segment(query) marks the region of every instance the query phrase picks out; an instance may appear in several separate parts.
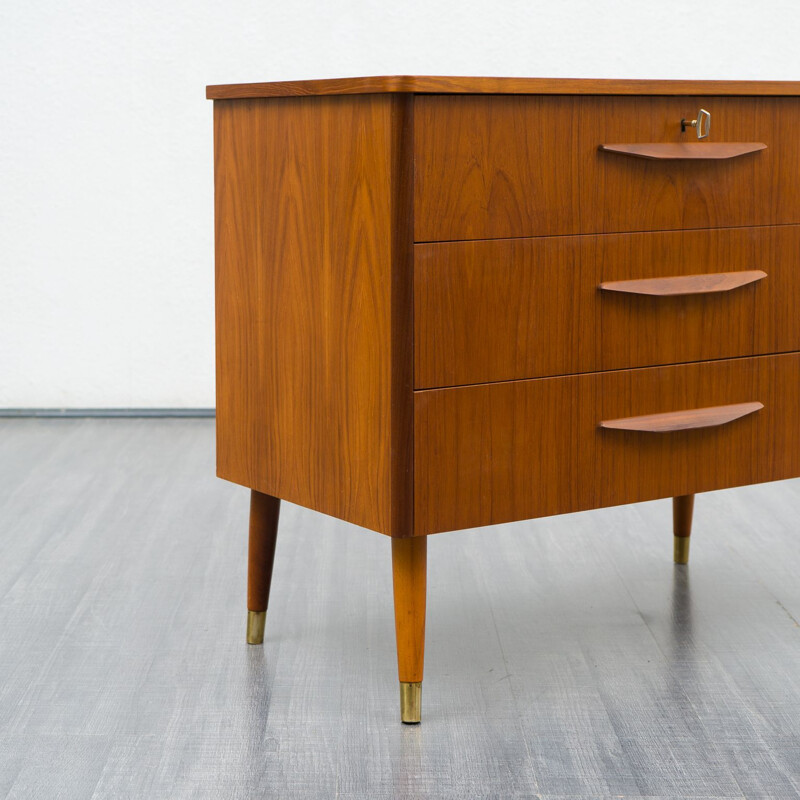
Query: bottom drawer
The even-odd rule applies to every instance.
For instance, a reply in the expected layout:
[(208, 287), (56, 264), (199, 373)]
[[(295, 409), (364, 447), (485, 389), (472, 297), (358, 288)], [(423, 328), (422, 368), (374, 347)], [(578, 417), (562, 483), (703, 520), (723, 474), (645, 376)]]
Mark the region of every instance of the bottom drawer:
[[(421, 391), (415, 393), (415, 533), (425, 534), (673, 496), (800, 476), (800, 354), (768, 356)], [(716, 412), (674, 413), (723, 406), (737, 406)], [(646, 427), (654, 430), (629, 430), (601, 426), (602, 422), (627, 427)], [(625, 421), (631, 417), (659, 415), (656, 419)]]

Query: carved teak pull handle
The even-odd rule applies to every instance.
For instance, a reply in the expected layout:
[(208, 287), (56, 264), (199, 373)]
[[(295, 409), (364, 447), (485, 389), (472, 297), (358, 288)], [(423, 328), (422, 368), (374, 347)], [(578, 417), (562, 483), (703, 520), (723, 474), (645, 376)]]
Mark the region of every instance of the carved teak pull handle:
[(762, 403), (756, 401), (729, 405), (686, 410), (600, 421), (599, 428), (655, 433), (663, 433), (712, 427), (722, 425), (756, 412), (764, 407)]
[(761, 270), (747, 270), (731, 272), (702, 274), (670, 277), (603, 282), (599, 284), (599, 289), (606, 292), (664, 297), (728, 292), (741, 287), (755, 283), (767, 277), (767, 273)]

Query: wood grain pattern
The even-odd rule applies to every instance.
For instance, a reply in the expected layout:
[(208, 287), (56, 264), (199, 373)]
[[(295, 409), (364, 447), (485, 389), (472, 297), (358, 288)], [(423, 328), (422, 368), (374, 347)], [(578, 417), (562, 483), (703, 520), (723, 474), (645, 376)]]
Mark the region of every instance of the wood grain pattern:
[(760, 142), (750, 143), (722, 142), (690, 143), (636, 143), (602, 144), (599, 149), (606, 152), (616, 153), (624, 156), (657, 160), (721, 160), (734, 158), (766, 149), (766, 145)]
[(415, 531), (420, 535), (581, 510), (599, 506), (594, 469), (596, 422), (603, 417), (591, 418), (578, 393), (588, 385), (582, 376), (507, 382), (417, 392), (415, 398)]
[(218, 475), (252, 488), (382, 532), (390, 532), (392, 412), (398, 400), (391, 377), (393, 260), (398, 257), (397, 190), (398, 97), (333, 97), (215, 103), (215, 125)]
[(727, 405), (665, 412), (657, 414), (641, 415), (611, 420), (604, 420), (599, 423), (599, 428), (654, 433), (667, 433), (686, 430), (693, 430), (723, 425), (763, 409), (763, 403), (756, 401)]
[(675, 80), (580, 79), (515, 77), (412, 76), (378, 76), (237, 84), (210, 85), (206, 87), (206, 98), (221, 99), (322, 95), (389, 93), (525, 94), (651, 95), (697, 95), (800, 96), (800, 81), (697, 81)]
[(601, 282), (598, 287), (603, 291), (629, 294), (668, 297), (725, 292), (760, 281), (767, 277), (767, 273), (761, 270), (742, 270), (733, 272), (715, 273), (659, 278)]
[(593, 354), (591, 337), (582, 334), (595, 328), (583, 315), (594, 313), (595, 292), (592, 275), (586, 280), (581, 274), (584, 266), (591, 270), (590, 257), (582, 257), (582, 242), (574, 237), (548, 237), (535, 239), (421, 244), (415, 245), (414, 273), (415, 378), (417, 389), (526, 377), (572, 373), (591, 369)]
[(280, 513), (280, 499), (255, 491), (251, 491), (249, 525), (247, 604), (248, 610), (262, 612), (267, 611), (270, 593)]
[[(503, 380), (529, 378), (800, 350), (800, 282), (795, 278), (800, 251), (800, 226), (769, 227), (423, 244), (415, 245), (415, 371), (417, 388), (431, 388)], [(698, 289), (697, 272), (718, 273), (734, 270), (738, 281), (744, 273), (768, 273), (768, 278), (730, 292), (663, 297), (597, 291), (599, 286), (670, 279), (673, 287)], [(728, 278), (702, 278), (703, 287), (728, 286)]]
[(427, 567), (427, 538), (423, 536), (414, 538), (392, 538), (392, 566), (395, 622), (399, 681), (404, 682), (419, 682), (423, 680), (426, 607)]
[(499, 96), (467, 96), (424, 96), (415, 98), (415, 239), (421, 242), (574, 233), (580, 231), (580, 198), (577, 190), (579, 155), (576, 138), (580, 107), (575, 97)]
[[(718, 489), (800, 475), (800, 380), (800, 354), (792, 354), (682, 365), (424, 391), (416, 394), (415, 467), (417, 533), (430, 533)], [(764, 409), (724, 426), (659, 435), (597, 428), (601, 420), (752, 401), (755, 396), (764, 404)]]
[[(418, 96), (415, 101), (416, 209), (415, 240), (435, 241), (796, 223), (800, 221), (800, 185), (793, 177), (800, 168), (800, 140), (791, 133), (800, 127), (800, 101), (793, 98), (650, 97), (442, 96)], [(714, 118), (712, 141), (690, 145), (699, 150), (727, 142), (764, 142), (768, 148), (749, 157), (720, 160), (661, 160), (626, 158), (598, 149), (605, 142), (624, 141), (685, 144), (690, 134), (681, 132), (680, 121), (701, 106), (709, 108)]]

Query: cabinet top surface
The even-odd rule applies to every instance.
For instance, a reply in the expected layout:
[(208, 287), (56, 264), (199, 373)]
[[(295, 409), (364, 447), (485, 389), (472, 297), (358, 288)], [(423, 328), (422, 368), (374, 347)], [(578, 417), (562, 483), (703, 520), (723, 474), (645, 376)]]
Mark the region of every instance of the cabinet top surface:
[(800, 96), (800, 81), (725, 81), (592, 79), (509, 77), (383, 76), (220, 85), (207, 86), (207, 99), (237, 99), (271, 97), (387, 93), (455, 94), (549, 94), (624, 95), (713, 95)]

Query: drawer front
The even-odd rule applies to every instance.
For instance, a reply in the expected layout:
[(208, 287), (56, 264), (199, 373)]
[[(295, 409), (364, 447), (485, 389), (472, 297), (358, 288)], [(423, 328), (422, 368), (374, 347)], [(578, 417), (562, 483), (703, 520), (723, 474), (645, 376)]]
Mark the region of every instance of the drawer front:
[(800, 350), (800, 226), (770, 227), (422, 244), (415, 246), (415, 369), (417, 389), (696, 361)]
[[(424, 391), (415, 393), (415, 525), (417, 535), (459, 529), (800, 476), (800, 354), (781, 355)], [(666, 415), (676, 425), (702, 425), (692, 429), (656, 432), (603, 428), (600, 424), (649, 415)], [(705, 412), (673, 418), (673, 412), (733, 406), (733, 411), (704, 417)], [(719, 425), (722, 418), (741, 415)], [(646, 421), (649, 428), (665, 427)]]
[[(470, 239), (800, 223), (800, 98), (660, 97), (420, 96), (415, 101), (415, 239), (422, 242)], [(725, 142), (764, 143), (766, 149), (727, 159), (646, 159), (598, 149), (607, 144), (684, 143), (718, 154), (717, 145)], [(700, 107), (711, 111), (711, 136), (699, 142), (692, 127), (681, 133), (681, 119), (695, 118)]]

